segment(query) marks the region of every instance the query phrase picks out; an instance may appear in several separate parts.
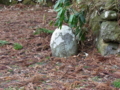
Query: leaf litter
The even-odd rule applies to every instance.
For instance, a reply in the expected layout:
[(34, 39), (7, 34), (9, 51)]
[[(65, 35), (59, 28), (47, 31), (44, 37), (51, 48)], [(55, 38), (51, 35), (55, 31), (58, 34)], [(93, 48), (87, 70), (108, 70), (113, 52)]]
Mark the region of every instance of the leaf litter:
[[(0, 47), (0, 90), (4, 89), (9, 90), (11, 87), (15, 90), (21, 89), (19, 90), (119, 90), (119, 88), (117, 88), (112, 85), (113, 81), (119, 79), (120, 77), (120, 57), (115, 55), (105, 56), (101, 56), (97, 51), (94, 46), (92, 41), (87, 41), (83, 47), (79, 46), (80, 48), (79, 52), (80, 51), (78, 55), (65, 58), (52, 57), (51, 52), (49, 45), (51, 36), (51, 34), (47, 33), (41, 33), (37, 35), (34, 35), (34, 31), (39, 28), (46, 28), (50, 30), (53, 30), (57, 27), (51, 26), (49, 26), (50, 19), (51, 20), (55, 20), (56, 14), (55, 12), (48, 12), (50, 8), (46, 7), (40, 7), (36, 9), (34, 6), (27, 6), (17, 5), (15, 6), (11, 6), (4, 8), (4, 7), (0, 9), (0, 14), (1, 12), (0, 19), (0, 33), (1, 31), (0, 36), (1, 40), (4, 40), (13, 43), (20, 43), (23, 47), (23, 49), (19, 50), (17, 50), (13, 49), (12, 45), (8, 45), (8, 44), (1, 46)], [(43, 22), (43, 14), (47, 16)], [(88, 54), (87, 58), (85, 54), (86, 53)]]

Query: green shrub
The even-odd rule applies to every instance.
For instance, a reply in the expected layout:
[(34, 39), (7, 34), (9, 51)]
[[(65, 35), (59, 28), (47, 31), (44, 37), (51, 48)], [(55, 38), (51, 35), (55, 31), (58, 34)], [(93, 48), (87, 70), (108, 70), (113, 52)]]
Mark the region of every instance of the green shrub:
[(113, 81), (113, 83), (112, 83), (114, 87), (119, 88), (120, 88), (120, 79), (116, 79), (118, 80)]
[(100, 7), (104, 5), (105, 4), (103, 4), (105, 0), (57, 0), (56, 4), (55, 4), (54, 8), (57, 13), (57, 17), (56, 17), (57, 19), (55, 23), (55, 25), (61, 28), (62, 24), (66, 23), (74, 30), (76, 37), (79, 41), (81, 41), (85, 40), (85, 36), (88, 32), (89, 34), (88, 30), (88, 26), (89, 20), (91, 17), (92, 12), (95, 11), (96, 11), (99, 16), (100, 12)]
[(13, 45), (15, 50), (20, 50), (24, 47), (22, 45), (18, 43), (14, 43)]
[[(76, 36), (78, 36), (79, 40), (84, 40), (85, 36), (85, 32), (87, 31), (83, 30), (83, 28), (82, 28), (86, 22), (85, 17), (86, 15), (85, 10), (87, 9), (83, 9), (77, 10), (73, 7), (75, 5), (73, 4), (77, 2), (77, 0), (71, 0), (73, 1), (69, 0), (57, 0), (56, 4), (55, 4), (54, 8), (57, 13), (57, 19), (55, 23), (55, 25), (61, 28), (62, 24), (67, 23), (75, 32)], [(76, 2), (71, 2), (74, 1)]]

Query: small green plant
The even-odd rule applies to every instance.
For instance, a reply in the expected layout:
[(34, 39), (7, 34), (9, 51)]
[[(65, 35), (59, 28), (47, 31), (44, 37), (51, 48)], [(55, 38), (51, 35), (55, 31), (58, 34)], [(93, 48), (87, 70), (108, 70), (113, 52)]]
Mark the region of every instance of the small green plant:
[(39, 62), (36, 64), (41, 65), (45, 64), (45, 62)]
[(7, 44), (10, 43), (4, 40), (0, 40), (0, 46), (2, 46)]
[(34, 32), (34, 36), (35, 35), (42, 33), (52, 34), (53, 32), (53, 31), (43, 28), (39, 28), (35, 30), (37, 31)]
[(34, 67), (36, 65), (34, 64), (30, 65), (28, 66), (30, 67)]
[(22, 45), (18, 43), (14, 43), (14, 45), (13, 45), (15, 50), (20, 50), (24, 47)]
[(7, 24), (12, 23), (9, 21), (7, 21)]
[(113, 81), (113, 83), (112, 83), (114, 87), (119, 88), (120, 88), (120, 79), (116, 79), (118, 80)]
[(49, 55), (47, 58), (46, 56), (46, 59), (50, 59)]
[(86, 67), (86, 69), (91, 67), (87, 66), (84, 66), (85, 69)]

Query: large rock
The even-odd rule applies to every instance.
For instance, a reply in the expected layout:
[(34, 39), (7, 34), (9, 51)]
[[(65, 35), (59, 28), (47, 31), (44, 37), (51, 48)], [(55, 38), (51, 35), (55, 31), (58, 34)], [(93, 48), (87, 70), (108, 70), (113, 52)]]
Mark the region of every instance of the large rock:
[(108, 10), (113, 10), (120, 11), (120, 6), (119, 8), (120, 4), (120, 0), (106, 0), (105, 9)]
[(50, 43), (50, 46), (52, 51), (52, 55), (58, 57), (66, 57), (77, 54), (77, 42), (74, 34), (73, 33), (71, 28), (65, 25), (64, 25), (60, 28), (62, 29), (58, 28), (53, 32)]
[(117, 20), (117, 18), (118, 16), (116, 11), (114, 11), (108, 10), (110, 11), (106, 11), (101, 14), (101, 18), (105, 20)]
[(100, 53), (105, 56), (105, 55), (116, 54), (120, 54), (120, 49), (119, 44), (120, 46), (119, 42), (120, 44), (120, 28), (117, 22), (113, 21), (104, 21), (101, 25), (101, 27), (98, 41), (97, 42), (97, 47)]
[(104, 42), (104, 40), (100, 37), (97, 43), (97, 46), (98, 50), (101, 54), (101, 55), (105, 56), (106, 55), (116, 54), (120, 54), (120, 50), (119, 45), (118, 43), (110, 42), (108, 43)]
[(120, 27), (117, 22), (109, 21), (105, 21), (107, 22), (104, 22), (101, 24), (101, 28), (100, 33), (102, 39), (106, 42), (115, 42), (120, 43)]

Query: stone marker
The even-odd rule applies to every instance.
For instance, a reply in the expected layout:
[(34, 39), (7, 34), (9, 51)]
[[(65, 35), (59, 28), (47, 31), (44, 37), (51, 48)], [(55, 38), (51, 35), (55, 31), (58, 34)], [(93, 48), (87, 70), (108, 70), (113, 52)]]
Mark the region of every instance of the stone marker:
[(77, 54), (77, 43), (74, 33), (73, 33), (71, 28), (65, 25), (64, 25), (60, 28), (62, 29), (58, 28), (53, 32), (50, 43), (50, 45), (52, 53), (53, 56), (58, 57), (66, 57)]

